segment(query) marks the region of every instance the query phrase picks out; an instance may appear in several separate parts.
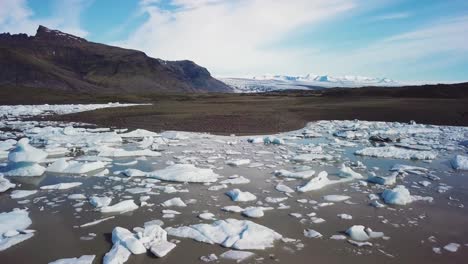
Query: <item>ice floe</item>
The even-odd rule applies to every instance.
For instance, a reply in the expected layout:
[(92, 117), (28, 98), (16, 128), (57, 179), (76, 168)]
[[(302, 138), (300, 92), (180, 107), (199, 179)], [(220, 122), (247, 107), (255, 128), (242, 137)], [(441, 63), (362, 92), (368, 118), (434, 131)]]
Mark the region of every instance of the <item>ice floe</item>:
[(111, 205), (100, 207), (100, 211), (103, 213), (122, 213), (132, 211), (138, 209), (138, 204), (137, 206), (134, 202), (134, 200), (126, 200), (122, 201), (110, 206)]
[(255, 195), (251, 193), (246, 191), (244, 192), (238, 189), (234, 189), (232, 190), (227, 192), (226, 195), (230, 197), (233, 200), (231, 201), (240, 202), (246, 202), (256, 200), (257, 198)]
[(242, 250), (266, 249), (274, 246), (274, 242), (282, 238), (281, 235), (273, 230), (266, 227), (247, 220), (227, 219), (225, 220), (218, 220), (210, 224), (198, 224), (189, 226), (175, 227), (171, 227), (165, 228), (169, 235), (173, 236), (189, 238), (193, 239), (197, 241), (212, 244), (219, 244), (225, 247)]
[(7, 212), (0, 213), (0, 251), (5, 250), (30, 238), (35, 234), (32, 232), (28, 232), (27, 228), (33, 223), (29, 217), (29, 212), (26, 210), (18, 210), (20, 209)]
[(213, 172), (213, 170), (205, 168), (198, 168), (191, 164), (175, 164), (167, 167), (163, 169), (154, 171), (146, 174), (147, 176), (161, 180), (169, 181), (182, 182), (191, 182), (196, 183), (213, 182), (218, 181), (219, 175)]
[(431, 151), (420, 151), (401, 148), (390, 146), (384, 147), (370, 147), (355, 151), (356, 155), (368, 156), (382, 158), (408, 159), (409, 160), (431, 160), (436, 158), (437, 154)]
[(48, 263), (50, 264), (92, 264), (96, 256), (94, 255), (84, 255), (80, 257), (68, 258), (61, 259), (54, 261)]
[(456, 155), (451, 161), (451, 163), (454, 169), (461, 170), (468, 170), (468, 157), (466, 156), (460, 155)]

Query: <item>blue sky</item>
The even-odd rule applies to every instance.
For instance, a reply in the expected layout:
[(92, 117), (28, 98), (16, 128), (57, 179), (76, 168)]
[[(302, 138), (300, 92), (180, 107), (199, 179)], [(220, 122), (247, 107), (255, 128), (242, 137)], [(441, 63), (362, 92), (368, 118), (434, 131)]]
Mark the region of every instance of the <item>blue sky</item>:
[(468, 5), (468, 0), (278, 0), (130, 0), (122, 1), (94, 0), (0, 0), (0, 32), (5, 32), (34, 34), (36, 28), (40, 24), (84, 37), (92, 41), (142, 50), (151, 56), (169, 60), (190, 59), (206, 67), (216, 76), (248, 76), (264, 74), (280, 74), (303, 75), (309, 73), (339, 75), (357, 75), (383, 77), (404, 81), (468, 81)]

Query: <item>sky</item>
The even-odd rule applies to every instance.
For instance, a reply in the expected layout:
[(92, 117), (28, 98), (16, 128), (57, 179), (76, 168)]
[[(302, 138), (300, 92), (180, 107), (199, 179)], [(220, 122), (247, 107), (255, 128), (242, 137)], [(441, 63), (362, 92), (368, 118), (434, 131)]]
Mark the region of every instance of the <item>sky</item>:
[(127, 0), (123, 1), (105, 0), (0, 0), (0, 32), (34, 34), (39, 24), (56, 29), (94, 41), (143, 51), (150, 56), (167, 60), (189, 59), (207, 68), (213, 75), (223, 77), (241, 77), (271, 74), (304, 75), (310, 73), (340, 76), (353, 75), (376, 77), (385, 77), (399, 81), (455, 82), (468, 80), (468, 0)]

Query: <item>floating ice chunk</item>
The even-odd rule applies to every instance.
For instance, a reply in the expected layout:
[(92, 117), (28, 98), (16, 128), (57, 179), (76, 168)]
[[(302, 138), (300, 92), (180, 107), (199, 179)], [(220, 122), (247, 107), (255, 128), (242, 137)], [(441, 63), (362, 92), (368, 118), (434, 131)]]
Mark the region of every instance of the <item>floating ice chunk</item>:
[(138, 194), (147, 193), (151, 191), (151, 188), (137, 187), (132, 188), (126, 189), (126, 192), (128, 192), (132, 194)]
[(348, 234), (352, 240), (359, 241), (366, 241), (370, 239), (369, 235), (365, 232), (365, 227), (361, 225), (355, 225), (351, 227), (346, 231), (346, 234)]
[(169, 242), (165, 240), (161, 240), (152, 244), (150, 250), (155, 256), (159, 257), (163, 257), (165, 256), (176, 247), (176, 244)]
[(4, 172), (4, 176), (8, 176), (29, 177), (40, 176), (45, 172), (46, 168), (38, 164), (34, 163), (10, 163), (8, 167), (9, 169), (8, 171)]
[(330, 238), (330, 239), (335, 240), (346, 240), (347, 238), (346, 236), (342, 235), (332, 235)]
[(62, 158), (55, 161), (55, 162), (48, 166), (46, 171), (58, 173), (82, 174), (84, 174), (93, 171), (99, 170), (105, 168), (106, 164), (106, 163), (100, 161), (83, 163), (75, 161), (67, 161), (67, 158)]
[(425, 180), (423, 181), (419, 181), (418, 184), (424, 187), (426, 187), (432, 184), (431, 183), (431, 182)]
[(141, 254), (146, 252), (147, 250), (141, 241), (137, 239), (135, 235), (127, 229), (120, 227), (115, 227), (112, 232), (112, 241), (114, 244), (118, 244), (118, 243), (127, 248), (131, 253), (136, 254)]
[(466, 156), (460, 155), (456, 155), (451, 161), (452, 167), (457, 170), (468, 170), (468, 157)]
[(391, 171), (406, 172), (404, 173), (422, 174), (427, 173), (430, 171), (426, 168), (415, 166), (406, 165), (400, 164), (396, 164), (389, 170)]
[(119, 243), (115, 243), (110, 251), (106, 253), (103, 259), (103, 264), (121, 264), (125, 263), (128, 259), (130, 257), (131, 253), (127, 248)]
[(82, 185), (82, 183), (80, 182), (69, 182), (67, 183), (62, 183), (50, 185), (41, 186), (40, 189), (45, 190), (64, 190), (69, 189)]
[(396, 183), (396, 175), (392, 175), (388, 176), (369, 176), (367, 180), (369, 182), (382, 185), (392, 185)]
[(137, 169), (126, 169), (121, 172), (122, 174), (128, 177), (141, 177), (146, 176), (147, 173)]
[(12, 183), (7, 179), (0, 175), (0, 193), (5, 191), (11, 188), (14, 188), (16, 185)]
[(327, 176), (329, 175), (326, 171), (322, 171), (314, 178), (313, 178), (303, 186), (297, 187), (298, 192), (304, 192), (321, 189), (322, 188), (330, 184), (333, 184), (333, 181), (329, 180)]
[(234, 189), (232, 190), (227, 192), (226, 195), (230, 197), (232, 200), (233, 201), (240, 202), (244, 202), (256, 200), (257, 198), (256, 196), (249, 192), (244, 192), (238, 189)]
[(29, 212), (26, 210), (14, 210), (9, 212), (0, 213), (0, 252), (7, 249), (32, 237), (34, 233), (27, 233), (19, 234), (19, 232), (15, 232), (14, 236), (8, 235), (9, 232), (13, 231), (23, 231), (33, 223), (29, 217)]
[(337, 216), (342, 219), (347, 220), (352, 220), (352, 216), (348, 214), (344, 214), (344, 213), (342, 214), (338, 214)]
[(207, 256), (201, 256), (200, 259), (201, 261), (206, 262), (210, 262), (218, 260), (218, 257), (214, 254), (213, 253)]
[(367, 246), (373, 246), (373, 244), (372, 243), (367, 241), (365, 242), (361, 242), (353, 240), (348, 240), (349, 243), (356, 246), (360, 247)]
[(442, 248), (445, 249), (445, 250), (450, 252), (454, 252), (458, 251), (458, 250), (460, 246), (460, 244), (456, 243), (450, 243), (446, 245)]
[(285, 185), (280, 183), (281, 184), (276, 185), (275, 189), (280, 192), (287, 193), (293, 193), (294, 191), (293, 189)]
[(10, 237), (6, 237), (2, 239), (0, 239), (0, 251), (3, 251), (26, 240), (32, 238), (34, 235), (34, 233), (28, 233), (24, 234), (20, 234)]
[(372, 200), (370, 204), (372, 206), (378, 208), (382, 208), (386, 206), (382, 204), (377, 200)]
[(402, 185), (397, 185), (394, 189), (390, 190), (391, 189), (386, 189), (382, 194), (382, 198), (384, 199), (385, 203), (390, 204), (401, 205), (405, 205), (412, 202), (414, 200), (413, 199), (408, 189)]
[(348, 167), (344, 164), (342, 164), (339, 172), (339, 176), (345, 178), (349, 177), (357, 179), (362, 179), (363, 177), (361, 174), (354, 171), (349, 167)]
[(323, 160), (328, 161), (333, 159), (333, 156), (325, 154), (311, 153), (307, 153), (309, 154), (303, 154), (297, 155), (292, 158), (293, 161), (298, 162), (308, 162), (316, 160)]
[(259, 218), (264, 216), (264, 209), (261, 207), (250, 207), (248, 208), (247, 208), (241, 213), (245, 216), (252, 218)]
[(305, 179), (312, 177), (315, 173), (315, 171), (313, 170), (308, 170), (296, 172), (291, 172), (287, 170), (277, 170), (273, 173), (277, 176), (292, 178)]
[(32, 163), (37, 163), (42, 161), (46, 159), (47, 158), (47, 154), (46, 152), (39, 149), (35, 148), (30, 145), (29, 144), (29, 139), (25, 138), (21, 138), (17, 143), (16, 148), (9, 152), (8, 159), (10, 162), (17, 163), (23, 162)]
[(89, 200), (90, 204), (97, 208), (105, 207), (109, 205), (111, 203), (112, 199), (112, 198), (104, 196), (105, 197), (92, 196)]
[(233, 205), (231, 206), (226, 206), (222, 208), (223, 211), (232, 212), (239, 213), (244, 211), (244, 208), (238, 207), (240, 206)]
[(220, 244), (225, 247), (242, 250), (246, 250), (265, 249), (273, 246), (275, 241), (280, 239), (283, 237), (273, 230), (266, 227), (247, 220), (227, 219), (225, 220), (218, 220), (211, 224), (199, 224), (174, 228), (170, 227), (166, 229), (169, 235), (181, 237), (191, 238), (198, 241), (213, 244), (213, 243)]
[(283, 139), (277, 137), (271, 136), (266, 136), (268, 137), (264, 137), (263, 140), (264, 144), (283, 145), (285, 144), (285, 143)]
[(134, 138), (153, 137), (157, 137), (160, 135), (157, 133), (142, 129), (137, 129), (130, 132), (117, 134), (121, 137), (124, 138)]
[(322, 234), (312, 229), (306, 229), (308, 230), (304, 230), (304, 233), (303, 231), (305, 237), (312, 238), (321, 238), (322, 236)]
[(96, 256), (94, 255), (84, 255), (78, 258), (74, 257), (75, 258), (67, 258), (61, 259), (51, 262), (48, 263), (51, 264), (92, 264)]
[(88, 198), (83, 194), (72, 194), (67, 197), (67, 198), (71, 200), (84, 200)]
[(364, 131), (356, 131), (346, 130), (342, 130), (340, 131), (336, 131), (336, 132), (332, 134), (337, 137), (349, 139), (359, 139), (367, 137), (369, 135)]
[(81, 229), (82, 228), (90, 226), (96, 225), (105, 221), (107, 221), (115, 218), (115, 216), (111, 216), (109, 217), (103, 218), (90, 222), (80, 225)]
[(246, 184), (250, 182), (250, 180), (242, 176), (237, 176), (239, 177), (234, 177), (224, 180), (219, 183), (223, 184)]
[(147, 174), (148, 177), (169, 181), (184, 182), (194, 182), (198, 183), (205, 182), (213, 182), (218, 181), (219, 175), (215, 173), (210, 169), (198, 168), (191, 164), (173, 164), (163, 169), (154, 171)]
[(15, 190), (11, 192), (10, 197), (13, 199), (21, 199), (37, 193), (37, 190)]
[(186, 207), (187, 205), (183, 202), (181, 198), (177, 197), (170, 199), (160, 204), (163, 205), (161, 206), (168, 207), (174, 206), (181, 207)]
[(105, 157), (125, 157), (142, 156), (153, 157), (157, 157), (161, 156), (161, 152), (153, 151), (149, 149), (139, 150), (128, 150), (120, 149), (104, 146), (99, 149), (99, 153), (98, 156)]
[(266, 197), (265, 200), (265, 202), (270, 203), (279, 203), (284, 201), (288, 199), (288, 197)]
[(100, 211), (103, 213), (120, 213), (132, 211), (138, 209), (138, 207), (134, 202), (133, 200), (125, 200), (111, 206), (104, 206), (100, 208)]
[(198, 215), (199, 218), (205, 220), (212, 220), (216, 217), (215, 216), (213, 213), (205, 212), (207, 213), (202, 213)]
[(390, 146), (384, 147), (370, 147), (355, 151), (355, 155), (369, 156), (373, 157), (388, 158), (404, 159), (413, 160), (431, 160), (436, 158), (437, 154), (431, 151), (420, 151), (401, 148)]
[(230, 260), (234, 260), (238, 263), (239, 263), (252, 257), (255, 255), (254, 253), (246, 251), (232, 250), (230, 250), (225, 252), (220, 255), (221, 258)]
[(327, 195), (322, 197), (325, 201), (330, 202), (339, 202), (347, 200), (351, 198), (350, 196), (340, 195)]
[(246, 165), (250, 163), (250, 159), (232, 159), (234, 160), (230, 160), (226, 161), (226, 164), (232, 166), (237, 166)]
[(256, 144), (265, 142), (262, 140), (264, 139), (260, 137), (256, 137), (254, 138), (249, 138), (246, 140), (250, 143)]

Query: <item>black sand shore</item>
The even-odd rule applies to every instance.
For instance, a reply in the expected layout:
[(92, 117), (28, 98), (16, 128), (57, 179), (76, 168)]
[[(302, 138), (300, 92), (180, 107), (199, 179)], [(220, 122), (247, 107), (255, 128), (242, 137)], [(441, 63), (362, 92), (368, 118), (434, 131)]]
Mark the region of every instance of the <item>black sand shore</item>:
[(443, 125), (468, 126), (468, 84), (458, 84), (454, 85), (437, 85), (410, 87), (343, 89), (330, 89), (318, 91), (290, 91), (261, 94), (96, 94), (70, 93), (42, 90), (0, 89), (0, 104), (87, 103), (125, 102), (140, 103), (148, 103), (153, 105), (111, 109), (105, 109), (62, 116), (52, 118), (55, 120), (87, 122), (106, 127), (123, 127), (132, 129), (141, 128), (158, 132), (166, 130), (178, 130), (198, 132), (209, 132), (217, 134), (236, 134), (240, 135), (273, 133), (300, 129), (308, 122), (318, 120), (350, 120), (387, 121), (408, 122), (413, 120), (419, 123)]

